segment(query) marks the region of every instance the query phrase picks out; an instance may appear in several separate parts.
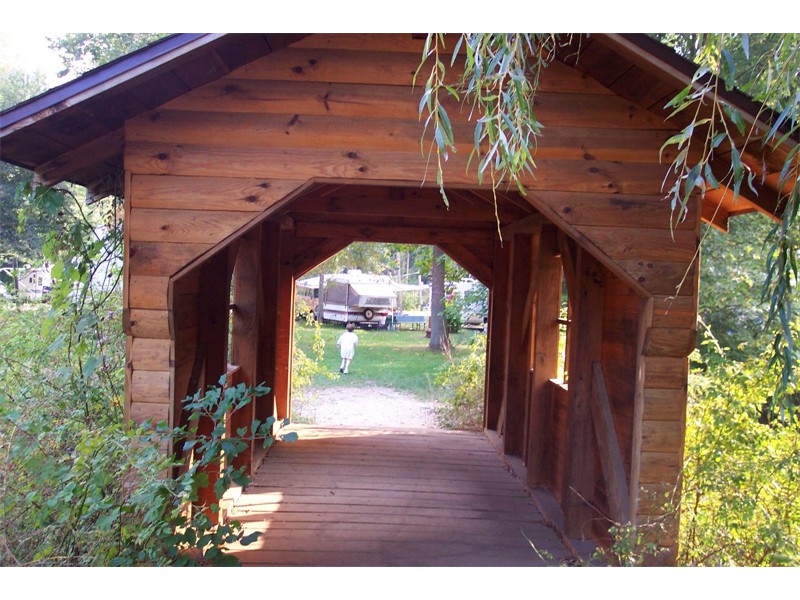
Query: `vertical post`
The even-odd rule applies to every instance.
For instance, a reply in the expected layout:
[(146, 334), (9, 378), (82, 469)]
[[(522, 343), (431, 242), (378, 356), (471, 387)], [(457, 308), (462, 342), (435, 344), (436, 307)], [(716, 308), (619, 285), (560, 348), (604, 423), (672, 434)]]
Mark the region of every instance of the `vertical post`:
[(595, 483), (595, 449), (591, 411), (592, 377), (592, 363), (601, 360), (603, 297), (603, 278), (601, 264), (585, 250), (579, 250), (576, 271), (577, 294), (574, 300), (574, 313), (570, 335), (567, 431), (567, 450), (565, 488), (562, 495), (565, 515), (565, 533), (570, 537), (591, 539), (593, 511), (592, 505)]
[(505, 404), (504, 445), (504, 452), (510, 455), (523, 456), (526, 445), (528, 382), (529, 384), (532, 297), (531, 282), (533, 240), (535, 236), (523, 232), (514, 236), (510, 273), (509, 322), (508, 349)]
[[(227, 372), (227, 347), (230, 295), (230, 274), (228, 260), (228, 251), (224, 250), (213, 256), (202, 265), (200, 278), (201, 284), (199, 320), (201, 326), (198, 332), (201, 346), (206, 347), (204, 372), (202, 390), (217, 384), (221, 376)], [(198, 501), (200, 508), (213, 517), (209, 507), (218, 502), (214, 490), (214, 484), (220, 475), (216, 469), (208, 470), (209, 484), (200, 490)], [(198, 435), (210, 435), (213, 426), (209, 420), (201, 417), (198, 422)]]
[(256, 418), (263, 422), (269, 417), (274, 416), (277, 326), (279, 280), (280, 224), (273, 221), (266, 221), (262, 226), (261, 264), (262, 278), (261, 283), (264, 306), (263, 315), (260, 325), (260, 354), (262, 358), (263, 379), (271, 390), (267, 396), (256, 399)]
[[(260, 365), (263, 359), (260, 353), (261, 320), (263, 319), (263, 289), (260, 256), (261, 252), (262, 234), (261, 228), (254, 228), (241, 238), (239, 245), (234, 272), (234, 296), (233, 329), (231, 355), (233, 363), (239, 366), (241, 381), (248, 386), (254, 386), (265, 382), (259, 378)], [(243, 427), (249, 428), (255, 416), (255, 404), (252, 402), (231, 414), (231, 432)], [(246, 472), (251, 473), (253, 455), (253, 441), (235, 460), (233, 466), (237, 468), (246, 467)]]
[(645, 377), (646, 357), (644, 353), (647, 332), (652, 324), (653, 310), (653, 298), (645, 298), (640, 301), (637, 332), (637, 340), (636, 373), (632, 437), (631, 466), (629, 490), (630, 494), (629, 500), (631, 524), (635, 527), (638, 523), (639, 484), (641, 465), (642, 438), (643, 430), (643, 417), (645, 405)]
[(486, 429), (500, 431), (500, 416), (505, 387), (507, 352), (508, 320), (509, 316), (507, 309), (509, 282), (510, 241), (496, 241), (494, 256), (494, 276), (490, 293), (490, 300), (488, 326), (488, 347), (486, 369), (484, 424)]
[(323, 296), (325, 281), (325, 275), (321, 272), (318, 279), (318, 289), (317, 298), (316, 315), (317, 321), (321, 324), (323, 323), (324, 307), (324, 300)]
[(275, 346), (276, 351), (274, 389), (275, 409), (276, 419), (281, 420), (289, 417), (291, 413), (291, 382), (294, 316), (294, 293), (295, 289), (294, 268), (294, 241), (295, 235), (293, 223), (287, 221), (281, 224), (280, 235), (280, 252), (278, 264), (278, 279), (277, 316)]
[(561, 265), (558, 255), (557, 231), (554, 226), (544, 226), (541, 231), (539, 249), (537, 256), (538, 266), (535, 270), (535, 287), (536, 301), (533, 353), (533, 363), (527, 461), (527, 485), (532, 486), (544, 486), (550, 483), (552, 478), (551, 467), (553, 439), (551, 429), (552, 394), (549, 381), (557, 376), (559, 327), (558, 322), (561, 293)]

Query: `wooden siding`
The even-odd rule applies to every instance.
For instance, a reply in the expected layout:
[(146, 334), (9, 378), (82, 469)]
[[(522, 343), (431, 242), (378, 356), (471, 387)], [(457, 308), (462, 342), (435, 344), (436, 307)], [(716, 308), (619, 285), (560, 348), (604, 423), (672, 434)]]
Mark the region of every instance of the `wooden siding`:
[[(492, 284), (491, 341), (487, 371), (487, 424), (496, 429), (504, 426), (501, 402), (511, 380), (518, 380), (512, 389), (513, 453), (525, 454), (527, 432), (516, 427), (528, 423), (528, 373), (530, 356), (508, 374), (509, 357), (526, 356), (533, 342), (535, 292), (523, 295), (508, 286), (509, 239), (530, 237), (531, 229), (513, 227), (538, 212), (580, 249), (602, 264), (604, 287), (596, 293), (605, 308), (583, 320), (599, 319), (598, 347), (608, 378), (615, 421), (632, 486), (636, 489), (675, 480), (682, 457), (686, 375), (695, 331), (699, 210), (693, 201), (685, 221), (669, 226), (670, 210), (660, 191), (667, 170), (657, 154), (661, 145), (673, 132), (660, 116), (621, 98), (572, 67), (558, 62), (544, 72), (537, 116), (548, 127), (537, 150), (537, 174), (526, 182), (527, 196), (503, 190), (496, 205), (487, 186), (476, 185), (474, 164), (467, 170), (471, 133), (466, 114), (450, 106), (460, 152), (450, 156), (443, 175), (451, 190), (451, 210), (445, 208), (435, 188), (435, 174), (420, 150), (419, 91), (410, 84), (420, 56), (405, 36), (318, 36), (305, 37), (298, 46), (270, 54), (126, 122), (125, 167), (128, 172), (125, 322), (128, 340), (129, 413), (132, 417), (169, 416), (172, 403), (188, 381), (199, 314), (193, 300), (168, 296), (177, 277), (269, 218), (284, 234), (263, 274), (267, 320), (263, 351), (281, 394), (287, 395), (289, 356), (276, 348), (292, 336), (286, 319), (290, 279), (353, 239), (438, 243)], [(567, 484), (564, 465), (571, 447), (566, 435), (575, 428), (562, 411), (564, 395), (556, 389), (552, 401), (553, 465), (544, 469), (558, 490)], [(516, 257), (535, 272), (536, 254), (530, 243), (530, 255)], [(494, 207), (509, 235), (499, 244)], [(509, 348), (509, 328), (525, 323), (515, 334), (517, 348)], [(515, 300), (519, 318), (511, 325), (507, 308)], [(550, 388), (547, 377), (535, 377), (537, 389)], [(650, 299), (647, 315), (640, 310), (642, 299)], [(291, 407), (284, 402), (278, 412), (287, 415)], [(586, 370), (587, 358), (574, 369)]]

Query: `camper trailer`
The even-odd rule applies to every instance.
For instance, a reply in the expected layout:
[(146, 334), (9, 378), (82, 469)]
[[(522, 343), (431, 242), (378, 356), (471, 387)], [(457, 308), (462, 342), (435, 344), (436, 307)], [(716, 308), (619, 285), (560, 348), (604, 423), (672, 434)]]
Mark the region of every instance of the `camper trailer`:
[[(346, 274), (326, 275), (322, 294), (323, 308), (322, 315), (323, 321), (344, 324), (351, 322), (361, 327), (372, 328), (386, 328), (387, 319), (393, 312), (396, 302), (396, 288), (390, 277), (356, 272), (351, 272)], [(319, 298), (317, 277), (304, 280), (298, 281), (298, 295), (302, 298), (306, 297), (310, 300)]]

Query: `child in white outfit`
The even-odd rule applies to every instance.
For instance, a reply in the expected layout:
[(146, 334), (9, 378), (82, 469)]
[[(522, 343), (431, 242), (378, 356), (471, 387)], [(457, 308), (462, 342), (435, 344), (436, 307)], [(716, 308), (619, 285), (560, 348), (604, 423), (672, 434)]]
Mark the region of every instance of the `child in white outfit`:
[(340, 353), (342, 361), (339, 371), (344, 374), (348, 374), (349, 365), (354, 356), (355, 348), (358, 343), (358, 337), (354, 332), (354, 326), (352, 323), (348, 323), (346, 329), (347, 329), (338, 339), (337, 344), (340, 348)]

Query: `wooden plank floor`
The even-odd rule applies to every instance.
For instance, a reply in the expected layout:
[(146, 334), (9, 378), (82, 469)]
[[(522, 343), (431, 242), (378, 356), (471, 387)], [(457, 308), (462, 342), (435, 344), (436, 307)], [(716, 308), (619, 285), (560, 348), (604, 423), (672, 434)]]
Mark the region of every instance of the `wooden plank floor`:
[(231, 549), (246, 566), (532, 566), (568, 563), (572, 556), (515, 477), (483, 434), (425, 429), (399, 429), (298, 426), (299, 442), (277, 444), (231, 510), (230, 517), (242, 522), (247, 533), (258, 530), (263, 534), (255, 544)]

